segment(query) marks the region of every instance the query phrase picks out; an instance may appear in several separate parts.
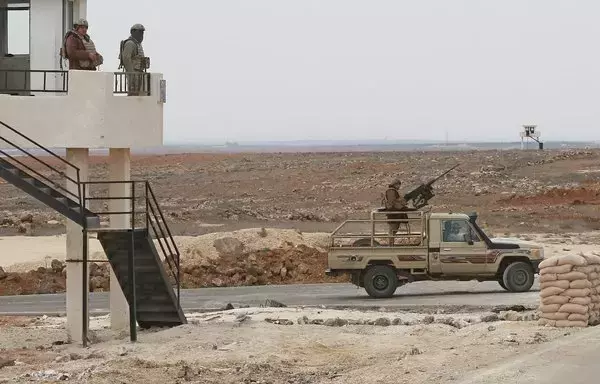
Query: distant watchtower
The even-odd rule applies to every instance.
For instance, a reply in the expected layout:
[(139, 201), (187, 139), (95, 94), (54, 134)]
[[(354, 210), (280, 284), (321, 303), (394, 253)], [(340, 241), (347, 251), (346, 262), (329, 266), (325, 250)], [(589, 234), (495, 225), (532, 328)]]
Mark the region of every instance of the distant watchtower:
[(525, 140), (531, 139), (537, 142), (539, 150), (543, 150), (543, 143), (539, 140), (541, 132), (536, 129), (538, 125), (523, 125), (523, 131), (520, 132), (521, 142), (521, 149), (524, 150), (525, 148)]

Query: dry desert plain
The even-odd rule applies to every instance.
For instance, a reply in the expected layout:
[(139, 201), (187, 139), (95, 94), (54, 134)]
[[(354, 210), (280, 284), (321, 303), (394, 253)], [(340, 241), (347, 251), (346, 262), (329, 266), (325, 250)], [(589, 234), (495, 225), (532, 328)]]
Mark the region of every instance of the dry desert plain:
[[(399, 152), (182, 154), (133, 156), (132, 177), (150, 180), (182, 253), (185, 287), (194, 287), (331, 282), (340, 281), (325, 277), (327, 234), (346, 218), (365, 217), (370, 210), (380, 205), (381, 194), (391, 179), (400, 176), (407, 190), (460, 162), (460, 167), (434, 185), (437, 195), (431, 202), (433, 211), (477, 211), (482, 224), (491, 235), (528, 237), (547, 244), (556, 251), (592, 251), (600, 236), (600, 151), (593, 149), (564, 150), (526, 151)], [(65, 344), (64, 318), (29, 318), (7, 317), (0, 320), (0, 382), (22, 382), (63, 377), (72, 382), (101, 383), (127, 382), (264, 383), (447, 383), (470, 377), (480, 370), (515, 356), (530, 354), (555, 339), (575, 337), (581, 329), (556, 329), (537, 325), (535, 311), (434, 314), (406, 312), (337, 311), (314, 308), (242, 308), (208, 314), (189, 314), (190, 324), (172, 329), (141, 332), (139, 344), (128, 345), (127, 335), (112, 335), (105, 317), (93, 319), (94, 343), (85, 351), (73, 344)], [(4, 182), (0, 186), (0, 295), (64, 292), (64, 218)], [(108, 290), (107, 272), (103, 264), (94, 269), (94, 291)], [(96, 180), (107, 176), (106, 157), (93, 157), (90, 172)], [(91, 251), (100, 258), (103, 250), (92, 240)]]

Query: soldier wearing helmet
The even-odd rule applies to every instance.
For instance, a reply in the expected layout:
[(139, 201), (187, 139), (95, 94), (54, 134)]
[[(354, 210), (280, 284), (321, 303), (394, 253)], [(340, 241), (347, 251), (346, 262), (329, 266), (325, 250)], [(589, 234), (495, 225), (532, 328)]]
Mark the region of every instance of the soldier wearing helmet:
[(94, 43), (88, 34), (88, 22), (84, 19), (80, 19), (75, 22), (72, 30), (67, 33), (63, 42), (62, 53), (63, 57), (69, 60), (69, 69), (84, 70), (96, 70), (98, 66), (103, 63), (103, 57), (97, 51)]
[(128, 95), (140, 95), (147, 94), (148, 90), (148, 86), (146, 78), (143, 74), (149, 67), (149, 58), (145, 57), (142, 45), (145, 29), (142, 24), (134, 24), (130, 29), (130, 37), (121, 42), (120, 57), (120, 64), (119, 68), (123, 68), (127, 74), (128, 88)]
[[(386, 211), (397, 211), (412, 210), (407, 208), (407, 202), (398, 191), (402, 184), (399, 179), (395, 179), (389, 184), (382, 201)], [(390, 220), (396, 220), (388, 222), (389, 232), (388, 234), (390, 246), (394, 244), (394, 237), (399, 229), (401, 223), (403, 223), (397, 219), (405, 219), (408, 217), (404, 212), (399, 214), (388, 214), (387, 217)]]

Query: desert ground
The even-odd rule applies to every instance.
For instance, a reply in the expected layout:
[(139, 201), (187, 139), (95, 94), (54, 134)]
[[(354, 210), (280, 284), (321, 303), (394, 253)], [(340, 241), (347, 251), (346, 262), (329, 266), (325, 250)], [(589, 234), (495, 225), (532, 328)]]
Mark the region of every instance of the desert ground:
[[(183, 286), (189, 288), (347, 281), (344, 277), (330, 278), (325, 276), (328, 233), (347, 218), (367, 218), (370, 210), (381, 206), (381, 194), (393, 178), (401, 178), (404, 192), (460, 163), (459, 167), (435, 184), (432, 211), (478, 212), (480, 224), (490, 236), (525, 238), (544, 244), (548, 255), (576, 252), (596, 252), (600, 233), (600, 151), (592, 148), (536, 151), (368, 152), (323, 153), (183, 154), (133, 156), (131, 177), (150, 180), (182, 254)], [(576, 336), (580, 329), (561, 329), (539, 326), (535, 309), (494, 312), (492, 304), (478, 312), (435, 313), (335, 310), (320, 308), (242, 308), (188, 316), (189, 324), (174, 329), (142, 331), (138, 344), (128, 344), (127, 335), (112, 335), (106, 317), (93, 318), (94, 340), (87, 350), (65, 342), (64, 317), (7, 317), (0, 319), (0, 382), (28, 382), (34, 380), (65, 380), (90, 383), (128, 382), (265, 383), (441, 383), (454, 382), (514, 356), (526, 356), (547, 343)], [(0, 183), (0, 295), (55, 293), (65, 290), (65, 219), (7, 183)], [(92, 268), (92, 290), (108, 291), (108, 266), (101, 262)], [(107, 177), (106, 158), (94, 156), (90, 170), (93, 181)], [(105, 257), (97, 240), (90, 240), (92, 258)]]

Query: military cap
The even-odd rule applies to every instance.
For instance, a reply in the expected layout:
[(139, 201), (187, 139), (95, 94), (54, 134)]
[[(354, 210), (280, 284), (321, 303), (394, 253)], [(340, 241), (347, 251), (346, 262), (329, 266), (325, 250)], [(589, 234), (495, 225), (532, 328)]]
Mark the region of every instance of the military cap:
[(391, 187), (396, 186), (400, 186), (401, 184), (401, 180), (397, 179), (393, 180), (389, 185)]
[(130, 29), (131, 31), (136, 30), (145, 31), (145, 29), (143, 25), (138, 23), (134, 24)]
[(88, 27), (88, 21), (82, 17), (75, 22), (75, 26), (83, 26)]

